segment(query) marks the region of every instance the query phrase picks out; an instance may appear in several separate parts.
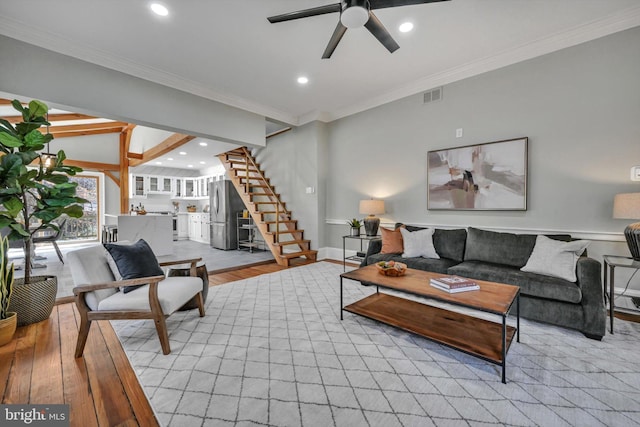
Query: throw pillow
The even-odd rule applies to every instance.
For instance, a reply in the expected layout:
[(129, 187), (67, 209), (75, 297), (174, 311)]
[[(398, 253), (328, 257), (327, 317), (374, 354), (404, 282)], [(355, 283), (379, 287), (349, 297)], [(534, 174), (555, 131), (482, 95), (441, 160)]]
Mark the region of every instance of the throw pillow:
[(403, 251), (403, 243), (402, 234), (400, 233), (401, 227), (393, 230), (382, 227), (380, 227), (382, 239), (382, 248), (380, 252), (382, 254), (401, 254)]
[(520, 271), (531, 272), (564, 279), (573, 282), (577, 282), (576, 271), (577, 260), (591, 242), (583, 240), (579, 240), (568, 242), (563, 242), (554, 240), (542, 235), (538, 235), (536, 239), (535, 245), (530, 257), (525, 266)]
[(403, 240), (404, 251), (402, 257), (408, 258), (409, 257), (420, 257), (438, 259), (440, 258), (435, 249), (433, 242), (433, 235), (436, 230), (428, 228), (412, 232), (402, 227), (400, 230)]
[[(119, 274), (122, 280), (154, 276), (165, 275), (159, 264), (153, 252), (148, 244), (145, 240), (141, 239), (135, 243), (130, 245), (112, 244), (104, 244), (105, 248), (111, 256)], [(127, 293), (143, 285), (138, 285), (134, 286), (126, 286), (121, 289), (123, 293)]]

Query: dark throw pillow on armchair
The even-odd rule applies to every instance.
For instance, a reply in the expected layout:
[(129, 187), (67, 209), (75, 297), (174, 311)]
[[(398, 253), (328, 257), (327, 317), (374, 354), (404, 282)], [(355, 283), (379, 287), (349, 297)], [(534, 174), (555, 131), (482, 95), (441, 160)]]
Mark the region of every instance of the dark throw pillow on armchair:
[[(111, 256), (123, 280), (154, 276), (165, 275), (159, 264), (153, 252), (148, 244), (145, 240), (141, 239), (135, 243), (130, 245), (114, 244), (104, 244), (105, 248)], [(121, 288), (123, 293), (127, 293), (143, 285), (138, 285), (134, 286), (126, 286)]]

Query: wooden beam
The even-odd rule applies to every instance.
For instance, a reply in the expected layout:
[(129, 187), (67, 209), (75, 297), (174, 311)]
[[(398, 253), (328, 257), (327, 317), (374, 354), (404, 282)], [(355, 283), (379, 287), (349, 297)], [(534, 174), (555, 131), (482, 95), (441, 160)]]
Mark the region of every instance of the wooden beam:
[(196, 138), (193, 136), (176, 133), (169, 137), (164, 141), (148, 150), (143, 153), (142, 159), (132, 159), (128, 162), (130, 166), (136, 166), (152, 160), (161, 156), (177, 148)]
[(49, 132), (56, 138), (66, 138), (71, 137), (86, 136), (103, 134), (120, 133), (122, 128), (107, 128), (103, 129), (89, 130), (84, 131), (62, 132)]
[(126, 157), (130, 159), (143, 159), (143, 155), (142, 153), (128, 152), (127, 151)]
[(108, 177), (119, 187), (120, 187), (120, 181), (112, 172), (108, 170), (104, 170), (103, 173)]
[(136, 124), (129, 124), (120, 135), (119, 155), (120, 165), (120, 212), (124, 214), (129, 211), (129, 159), (127, 156), (129, 152), (132, 133)]
[[(96, 117), (82, 114), (78, 113), (62, 113), (60, 114), (49, 114), (48, 118), (49, 122), (61, 121), (76, 120), (83, 120), (96, 119)], [(22, 122), (23, 118), (24, 117), (16, 115), (17, 116), (8, 116), (2, 117), (13, 124), (17, 123)]]
[(79, 160), (65, 159), (63, 164), (70, 166), (75, 166), (80, 167), (86, 170), (100, 171), (104, 172), (109, 171), (119, 171), (121, 165), (115, 164), (103, 163), (99, 162), (83, 161)]
[[(114, 122), (94, 123), (88, 123), (72, 125), (57, 126), (53, 126), (49, 127), (49, 133), (64, 132), (81, 132), (93, 130), (108, 129), (117, 129), (117, 132), (121, 132), (128, 124), (127, 122), (115, 121)], [(41, 130), (46, 131), (46, 128), (41, 128)]]

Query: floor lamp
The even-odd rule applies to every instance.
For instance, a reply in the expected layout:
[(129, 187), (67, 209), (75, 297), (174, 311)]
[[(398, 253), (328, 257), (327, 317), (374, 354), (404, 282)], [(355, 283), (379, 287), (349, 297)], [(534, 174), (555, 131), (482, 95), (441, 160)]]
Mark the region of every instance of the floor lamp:
[[(640, 193), (622, 193), (616, 195), (614, 199), (613, 217), (623, 219), (640, 219)], [(631, 255), (636, 260), (640, 260), (640, 221), (629, 225), (625, 228), (624, 232)]]

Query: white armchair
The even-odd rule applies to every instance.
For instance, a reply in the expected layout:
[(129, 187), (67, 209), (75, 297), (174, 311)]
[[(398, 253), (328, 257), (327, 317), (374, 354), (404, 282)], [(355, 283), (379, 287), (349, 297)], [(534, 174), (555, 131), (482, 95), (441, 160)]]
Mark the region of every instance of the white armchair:
[[(201, 258), (160, 263), (160, 266), (190, 264), (191, 275), (186, 277), (166, 277), (161, 275), (117, 281), (108, 263), (108, 255), (104, 247), (98, 245), (68, 253), (68, 260), (75, 286), (74, 290), (75, 300), (81, 319), (76, 349), (74, 357), (82, 357), (92, 320), (150, 319), (154, 321), (164, 355), (171, 352), (165, 318), (172, 314), (186, 303), (195, 298), (201, 318), (205, 315), (202, 294), (203, 280), (196, 275), (196, 264)], [(145, 285), (127, 293), (120, 292), (118, 288), (133, 285)]]

